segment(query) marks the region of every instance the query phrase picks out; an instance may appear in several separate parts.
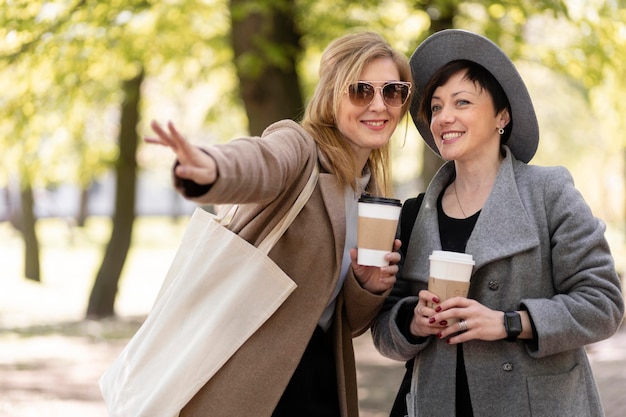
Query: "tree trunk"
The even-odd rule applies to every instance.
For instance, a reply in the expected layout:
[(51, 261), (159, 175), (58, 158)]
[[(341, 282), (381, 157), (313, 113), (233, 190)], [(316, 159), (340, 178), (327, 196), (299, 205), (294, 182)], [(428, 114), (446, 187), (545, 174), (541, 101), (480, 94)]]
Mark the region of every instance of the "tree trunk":
[(102, 318), (114, 315), (114, 304), (118, 288), (118, 284), (130, 245), (135, 214), (136, 174), (136, 151), (138, 142), (137, 127), (139, 119), (139, 110), (141, 86), (144, 76), (143, 71), (133, 79), (125, 82), (123, 86), (125, 97), (122, 104), (119, 139), (119, 155), (116, 168), (116, 185), (115, 206), (112, 221), (112, 234), (107, 246), (101, 266), (92, 289), (87, 310), (87, 318)]
[(79, 203), (78, 212), (76, 216), (76, 225), (79, 227), (84, 227), (88, 214), (89, 208), (88, 204), (89, 200), (89, 186), (81, 186), (79, 199)]
[(40, 258), (39, 243), (36, 231), (36, 218), (34, 212), (34, 199), (32, 187), (29, 183), (22, 187), (20, 195), (21, 197), (21, 210), (20, 229), (25, 243), (24, 272), (25, 278), (39, 282), (41, 281)]
[(280, 8), (272, 1), (263, 2), (262, 7), (248, 7), (248, 5), (259, 4), (259, 0), (231, 0), (232, 29), (231, 33), (237, 71), (240, 83), (240, 91), (249, 121), (249, 130), (252, 135), (259, 135), (271, 123), (288, 118), (297, 119), (303, 114), (303, 101), (296, 69), (296, 63), (301, 52), (300, 37), (295, 28), (294, 7), (294, 0), (280, 2)]

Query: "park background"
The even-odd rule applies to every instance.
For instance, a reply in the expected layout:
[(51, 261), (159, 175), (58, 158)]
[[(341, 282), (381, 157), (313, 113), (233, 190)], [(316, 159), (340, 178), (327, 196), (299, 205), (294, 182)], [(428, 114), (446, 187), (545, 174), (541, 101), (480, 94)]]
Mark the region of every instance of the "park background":
[[(438, 30), (455, 27), (482, 33), (499, 44), (512, 57), (526, 81), (537, 110), (542, 135), (534, 164), (567, 166), (595, 214), (607, 224), (607, 234), (621, 275), (626, 269), (625, 139), (626, 6), (623, 0), (509, 1), (416, 0), (410, 1), (281, 0), (53, 1), (0, 0), (0, 165), (0, 417), (57, 416), (104, 416), (95, 381), (146, 317), (195, 205), (183, 200), (170, 188), (172, 157), (167, 150), (143, 144), (150, 120), (173, 121), (197, 145), (222, 143), (241, 135), (260, 134), (264, 127), (281, 118), (298, 118), (315, 84), (321, 51), (333, 38), (355, 30), (376, 30), (385, 36), (393, 46), (410, 55), (420, 41)], [(426, 148), (409, 118), (400, 125), (393, 141), (396, 197), (404, 199), (422, 191), (441, 162)], [(356, 342), (361, 355), (361, 376), (368, 365), (384, 371), (371, 378), (385, 389), (363, 388), (364, 416), (384, 415), (402, 367), (373, 353), (366, 335)]]

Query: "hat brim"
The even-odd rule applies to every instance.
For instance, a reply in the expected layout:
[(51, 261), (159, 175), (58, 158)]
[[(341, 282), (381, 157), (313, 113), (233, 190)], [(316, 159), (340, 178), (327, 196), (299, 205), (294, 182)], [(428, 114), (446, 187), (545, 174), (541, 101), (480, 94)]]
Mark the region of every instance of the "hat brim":
[(538, 146), (539, 136), (539, 128), (533, 104), (526, 86), (515, 66), (505, 53), (492, 41), (480, 35), (465, 30), (453, 29), (448, 29), (437, 32), (426, 39), (414, 52), (409, 61), (415, 86), (415, 90), (410, 109), (411, 116), (417, 128), (425, 141), (432, 150), (440, 156), (439, 152), (428, 124), (423, 122), (418, 114), (419, 102), (426, 86), (433, 74), (441, 67), (449, 62), (456, 60), (467, 60), (475, 62), (486, 68), (495, 77), (502, 87), (510, 103), (513, 123), (511, 134), (506, 144), (516, 158), (526, 163), (530, 161), (535, 154)]

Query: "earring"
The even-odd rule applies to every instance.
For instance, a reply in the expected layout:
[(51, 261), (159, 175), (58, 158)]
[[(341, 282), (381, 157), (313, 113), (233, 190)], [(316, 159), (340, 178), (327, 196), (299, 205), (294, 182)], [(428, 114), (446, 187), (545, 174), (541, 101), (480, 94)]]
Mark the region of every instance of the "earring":
[(506, 132), (505, 131), (503, 127), (501, 127), (498, 129), (498, 133), (501, 135), (502, 135)]

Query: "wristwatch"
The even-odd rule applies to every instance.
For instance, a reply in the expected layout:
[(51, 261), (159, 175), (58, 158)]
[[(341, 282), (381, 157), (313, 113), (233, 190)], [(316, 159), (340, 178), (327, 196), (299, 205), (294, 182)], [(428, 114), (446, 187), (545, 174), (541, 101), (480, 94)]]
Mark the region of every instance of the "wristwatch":
[(522, 330), (522, 326), (520, 314), (514, 311), (504, 311), (504, 326), (507, 333), (506, 341), (515, 341), (520, 334)]

